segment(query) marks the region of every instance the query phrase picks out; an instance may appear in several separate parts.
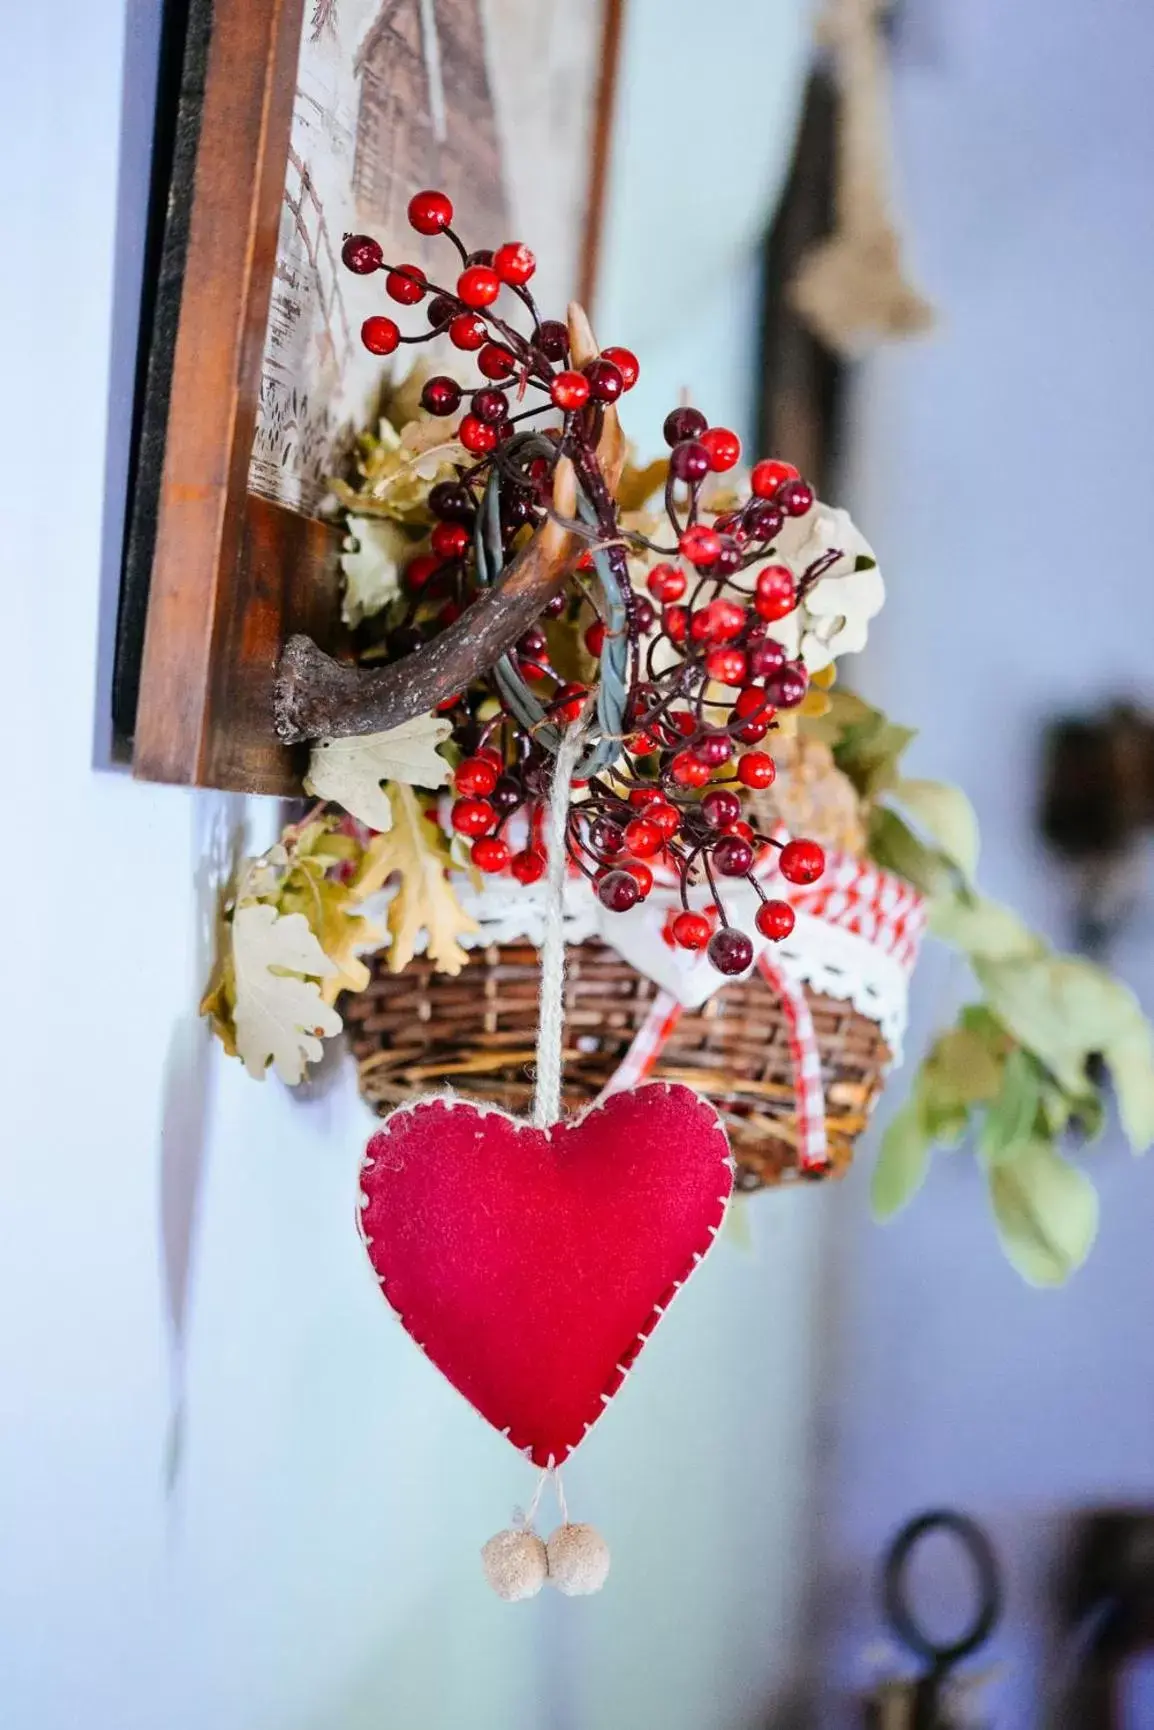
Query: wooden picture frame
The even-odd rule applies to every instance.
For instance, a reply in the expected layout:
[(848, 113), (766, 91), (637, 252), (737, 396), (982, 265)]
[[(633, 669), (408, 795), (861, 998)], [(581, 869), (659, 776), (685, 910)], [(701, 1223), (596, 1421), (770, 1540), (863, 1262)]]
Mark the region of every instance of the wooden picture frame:
[[(297, 794), (303, 754), (280, 745), (272, 724), (272, 686), (281, 645), (298, 631), (341, 653), (339, 530), (316, 513), (326, 471), (371, 415), (359, 321), (382, 300), (379, 283), (354, 278), (352, 303), (338, 268), (341, 228), (324, 206), (321, 168), (299, 144), (311, 126), (321, 154), (341, 134), (329, 172), (344, 172), (350, 185), (339, 214), (387, 240), (403, 229), (404, 199), (421, 184), (443, 184), (478, 225), (504, 225), (504, 196), (478, 0), (168, 0), (162, 58), (151, 256), (145, 292), (134, 467), (113, 681), (114, 737), (138, 778), (279, 795)], [(333, 406), (348, 374), (361, 396)], [(403, 258), (421, 263), (421, 242), (407, 237)]]

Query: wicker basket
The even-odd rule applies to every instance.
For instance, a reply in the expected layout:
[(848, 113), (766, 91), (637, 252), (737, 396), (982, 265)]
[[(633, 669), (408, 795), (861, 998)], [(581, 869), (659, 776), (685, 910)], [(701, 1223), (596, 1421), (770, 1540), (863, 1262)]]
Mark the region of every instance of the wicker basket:
[[(344, 1014), (365, 1098), (382, 1114), (425, 1091), (448, 1085), (461, 1093), (522, 1114), (529, 1106), (532, 1089), (539, 975), (538, 950), (528, 943), (475, 950), (462, 974), (448, 978), (417, 958), (399, 976), (388, 973), (384, 952), (371, 959), (372, 978), (365, 991), (344, 1001)], [(757, 977), (725, 987), (700, 1010), (682, 1013), (653, 1072), (656, 1077), (684, 1082), (707, 1094), (722, 1113), (731, 1138), (740, 1189), (753, 1190), (798, 1176), (794, 1080), (786, 1022), (777, 998)], [(569, 950), (566, 992), (565, 1105), (574, 1111), (594, 1099), (615, 1073), (643, 1020), (657, 988), (606, 945), (589, 941)], [(882, 1085), (890, 1055), (878, 1025), (843, 1000), (807, 993), (821, 1053), (830, 1169), (836, 1175), (844, 1171)]]

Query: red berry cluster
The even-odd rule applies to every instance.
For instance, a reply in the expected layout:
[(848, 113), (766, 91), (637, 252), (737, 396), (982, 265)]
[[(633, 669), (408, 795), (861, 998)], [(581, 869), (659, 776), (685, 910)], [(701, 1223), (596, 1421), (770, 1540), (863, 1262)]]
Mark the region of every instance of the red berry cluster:
[[(471, 539), (482, 491), (516, 423), (547, 414), (552, 457), (536, 454), (525, 464), (503, 458), (498, 469), (501, 529), (507, 554), (523, 530), (544, 520), (550, 509), (553, 463), (568, 454), (598, 518), (589, 536), (601, 546), (627, 615), (629, 686), (626, 738), (610, 773), (593, 777), (569, 815), (569, 853), (608, 909), (625, 912), (651, 893), (658, 868), (678, 883), (683, 910), (667, 921), (666, 938), (685, 950), (705, 950), (721, 973), (739, 975), (752, 963), (752, 942), (727, 917), (721, 884), (744, 878), (760, 895), (757, 930), (776, 941), (788, 936), (795, 918), (788, 902), (763, 895), (759, 868), (776, 840), (751, 822), (747, 796), (773, 784), (774, 759), (760, 746), (776, 725), (777, 712), (801, 705), (809, 683), (803, 662), (789, 659), (770, 628), (791, 613), (836, 553), (797, 576), (773, 551), (786, 522), (810, 512), (815, 493), (790, 464), (764, 459), (751, 470), (749, 497), (737, 507), (710, 513), (702, 500), (705, 482), (736, 467), (742, 451), (738, 437), (689, 406), (672, 410), (663, 426), (670, 453), (665, 499), (669, 544), (623, 531), (596, 457), (604, 412), (637, 382), (638, 362), (630, 350), (611, 346), (579, 368), (570, 365), (569, 332), (562, 322), (540, 318), (529, 289), (536, 259), (520, 241), (470, 254), (452, 229), (453, 207), (445, 194), (427, 190), (410, 201), (409, 222), (422, 235), (444, 234), (456, 249), (460, 267), (454, 288), (437, 286), (415, 265), (389, 265), (371, 236), (346, 237), (343, 262), (359, 275), (385, 271), (385, 293), (400, 305), (426, 304), (427, 329), (406, 337), (388, 316), (366, 319), (362, 340), (376, 354), (444, 334), (457, 349), (474, 353), (483, 382), (469, 395), (447, 374), (428, 379), (422, 401), (429, 413), (449, 416), (467, 407), (456, 436), (476, 462), (432, 488), (430, 552), (412, 560), (405, 573), (406, 599), (391, 622), (387, 651), (408, 654), (461, 615), (478, 594)], [(546, 870), (541, 831), (552, 760), (540, 741), (510, 713), (495, 684), (487, 679), (443, 704), (464, 755), (456, 771), (451, 819), (478, 869), (532, 883)], [(589, 690), (554, 671), (550, 627), (564, 619), (598, 658), (609, 630), (587, 580), (593, 557), (584, 555), (570, 587), (554, 598), (514, 648), (514, 661), (553, 721), (574, 721), (587, 710)], [(812, 884), (825, 868), (821, 847), (810, 840), (793, 840), (780, 847), (779, 869), (791, 884)], [(527, 335), (494, 309), (504, 290), (520, 303), (533, 325)], [(647, 595), (634, 591), (626, 562), (627, 549), (648, 558)], [(709, 898), (701, 910), (689, 905), (695, 888)], [(531, 390), (542, 400), (513, 412)], [(517, 850), (506, 836), (524, 831)]]

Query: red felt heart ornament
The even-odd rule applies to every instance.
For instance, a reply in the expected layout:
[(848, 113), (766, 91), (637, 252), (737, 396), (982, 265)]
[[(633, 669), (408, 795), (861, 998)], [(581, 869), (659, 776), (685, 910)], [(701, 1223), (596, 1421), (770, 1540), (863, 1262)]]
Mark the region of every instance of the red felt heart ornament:
[(502, 1112), (450, 1097), (430, 1097), (393, 1112), (368, 1144), (362, 1168), (361, 1232), (381, 1288), (405, 1327), (450, 1382), (496, 1427), (540, 1466), (559, 1465), (599, 1418), (670, 1301), (710, 1246), (723, 1218), (733, 1181), (727, 1139), (714, 1107), (685, 1086), (657, 1083), (618, 1093), (574, 1120), (541, 1131)]

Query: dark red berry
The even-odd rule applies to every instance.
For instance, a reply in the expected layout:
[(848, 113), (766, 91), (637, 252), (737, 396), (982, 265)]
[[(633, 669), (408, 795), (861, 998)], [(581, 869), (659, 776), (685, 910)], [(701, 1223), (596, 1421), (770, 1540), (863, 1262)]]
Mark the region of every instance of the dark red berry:
[(656, 611), (649, 600), (643, 596), (634, 593), (627, 603), (630, 620), (637, 631), (644, 636), (653, 628), (656, 621)]
[(441, 232), (452, 223), (453, 205), (445, 193), (437, 190), (425, 190), (415, 194), (410, 200), (408, 206), (408, 218), (411, 226), (422, 235), (431, 236)]
[(499, 247), (493, 257), (493, 268), (501, 281), (512, 286), (524, 286), (534, 275), (536, 268), (536, 258), (532, 251), (521, 242), (508, 242)]
[(713, 568), (714, 576), (731, 576), (741, 568), (743, 555), (739, 543), (731, 536), (722, 534), (719, 554)]
[(619, 399), (625, 388), (624, 378), (617, 366), (610, 360), (602, 357), (591, 362), (585, 367), (584, 372), (593, 400), (604, 403), (612, 403)]
[(344, 266), (355, 274), (362, 275), (369, 274), (383, 267), (383, 252), (379, 242), (371, 236), (360, 234), (346, 236), (343, 242), (341, 255)]
[(708, 424), (705, 416), (699, 410), (689, 407), (681, 407), (670, 412), (664, 421), (663, 434), (666, 442), (672, 447), (684, 441), (698, 439), (706, 429)]
[(817, 842), (805, 839), (796, 839), (787, 843), (781, 850), (779, 863), (782, 874), (788, 881), (796, 885), (807, 885), (813, 883), (823, 874), (825, 867), (825, 853)]
[(502, 871), (509, 866), (511, 859), (511, 850), (504, 840), (494, 837), (486, 837), (475, 841), (471, 849), (471, 860), (481, 871), (490, 874)]
[(457, 313), (457, 304), (446, 296), (436, 295), (428, 303), (426, 314), (429, 325), (436, 330), (445, 330), (452, 322)]
[(714, 829), (724, 829), (740, 819), (742, 807), (740, 798), (730, 790), (722, 788), (713, 788), (703, 795), (700, 810)]
[(569, 350), (569, 337), (566, 325), (558, 320), (546, 320), (541, 323), (536, 334), (536, 345), (547, 359), (553, 362), (561, 362), (567, 358)]
[(724, 472), (733, 468), (739, 460), (741, 449), (740, 439), (735, 433), (725, 427), (710, 427), (699, 435), (699, 441), (707, 451), (710, 467), (715, 472)]
[(710, 732), (705, 735), (694, 748), (698, 756), (712, 769), (722, 766), (732, 756), (733, 748), (730, 738), (724, 732)]
[(470, 407), (472, 414), (481, 421), (495, 425), (508, 418), (508, 403), (503, 391), (493, 388), (485, 388), (476, 392), (471, 399)]
[(642, 897), (642, 891), (635, 877), (624, 869), (613, 869), (605, 874), (597, 884), (597, 893), (600, 901), (609, 911), (624, 912), (635, 906)]
[(775, 501), (789, 517), (796, 518), (803, 516), (812, 508), (816, 496), (813, 489), (805, 480), (797, 479), (788, 481), (778, 490)]
[(519, 784), (511, 775), (501, 774), (497, 779), (489, 796), (495, 808), (502, 815), (506, 815), (522, 804), (523, 794)]
[(481, 349), (488, 339), (488, 328), (485, 322), (472, 313), (461, 313), (454, 316), (448, 327), (448, 334), (452, 343), (461, 350), (470, 351)]
[(701, 481), (710, 472), (710, 459), (705, 446), (697, 440), (685, 440), (673, 447), (669, 461), (670, 470), (676, 479), (690, 483)]
[(809, 677), (804, 665), (799, 662), (788, 663), (765, 680), (766, 693), (770, 701), (776, 708), (789, 709), (798, 707), (804, 699), (809, 686)]
[(431, 414), (438, 416), (449, 416), (456, 412), (460, 405), (462, 394), (461, 387), (456, 380), (446, 375), (436, 375), (425, 382), (421, 397), (422, 406)]
[(636, 382), (639, 375), (639, 363), (635, 354), (626, 348), (612, 345), (603, 350), (601, 358), (613, 364), (621, 374), (625, 391), (630, 390)]
[(468, 488), (456, 482), (443, 481), (437, 483), (430, 491), (428, 502), (431, 512), (440, 520), (458, 522), (471, 526), (475, 515), (475, 502)]
[(406, 305), (415, 305), (423, 299), (427, 291), (426, 279), (423, 270), (415, 264), (407, 264), (389, 271), (385, 282), (386, 293), (398, 303)]
[(793, 465), (773, 459), (766, 459), (755, 464), (750, 477), (751, 490), (755, 497), (762, 499), (772, 499), (779, 489), (785, 482), (799, 478), (799, 472)]
[(494, 252), (490, 249), (478, 249), (467, 256), (465, 262), (467, 267), (482, 266), (492, 269), (494, 262)]
[(743, 933), (728, 926), (724, 926), (713, 935), (708, 945), (708, 956), (714, 967), (724, 975), (735, 976), (745, 972), (753, 961), (753, 946), (751, 940)]
[(760, 907), (756, 916), (756, 925), (761, 934), (774, 941), (780, 941), (789, 936), (795, 925), (795, 913), (789, 903), (781, 900), (768, 900)]
[(590, 828), (589, 834), (590, 842), (597, 853), (607, 858), (614, 858), (625, 850), (624, 834), (620, 825), (605, 817), (595, 819)]
[(785, 514), (777, 504), (766, 501), (758, 501), (750, 506), (745, 513), (745, 520), (749, 533), (754, 539), (764, 542), (772, 541), (780, 534), (785, 520)]
[(773, 759), (766, 752), (750, 751), (742, 756), (737, 765), (737, 777), (744, 786), (754, 790), (764, 790), (772, 785), (776, 777), (776, 766)]
[(753, 864), (753, 849), (747, 841), (739, 836), (725, 835), (712, 850), (712, 862), (715, 869), (724, 876), (739, 877), (747, 875)]
[(748, 651), (748, 658), (750, 674), (754, 679), (764, 679), (776, 673), (785, 665), (786, 657), (784, 647), (774, 639), (768, 637), (752, 643)]

